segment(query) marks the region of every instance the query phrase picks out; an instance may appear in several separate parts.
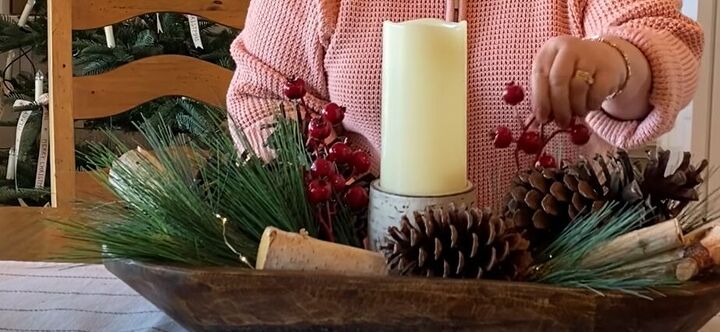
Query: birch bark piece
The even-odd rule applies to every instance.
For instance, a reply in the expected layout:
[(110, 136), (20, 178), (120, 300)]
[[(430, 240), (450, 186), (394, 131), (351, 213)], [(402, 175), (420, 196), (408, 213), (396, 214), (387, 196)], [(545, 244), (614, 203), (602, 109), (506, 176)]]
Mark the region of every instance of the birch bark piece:
[(387, 275), (387, 267), (384, 256), (379, 253), (340, 244), (319, 240), (303, 234), (286, 232), (273, 227), (267, 227), (264, 232), (258, 250), (256, 268), (260, 270), (282, 270), (323, 272), (347, 275), (369, 275), (382, 276)]

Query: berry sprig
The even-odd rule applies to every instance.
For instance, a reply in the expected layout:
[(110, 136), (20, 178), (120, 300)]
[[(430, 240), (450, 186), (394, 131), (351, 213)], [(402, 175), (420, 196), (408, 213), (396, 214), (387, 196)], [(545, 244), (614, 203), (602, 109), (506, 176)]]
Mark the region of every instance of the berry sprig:
[(313, 207), (314, 215), (321, 227), (321, 238), (330, 241), (334, 241), (333, 220), (339, 204), (344, 204), (354, 211), (362, 214), (367, 208), (369, 200), (367, 188), (369, 181), (363, 181), (369, 173), (371, 165), (371, 159), (367, 152), (351, 148), (345, 136), (332, 138), (333, 130), (337, 133), (343, 133), (342, 123), (345, 117), (345, 108), (333, 103), (327, 104), (321, 112), (315, 112), (305, 104), (304, 99), (307, 92), (305, 82), (300, 79), (291, 79), (286, 84), (283, 91), (286, 97), (296, 102), (295, 107), (297, 115), (304, 129), (303, 138), (306, 143), (306, 148), (312, 159), (310, 169), (306, 172), (307, 194), (308, 201)]
[[(546, 138), (544, 134), (544, 124), (540, 124), (540, 132), (530, 128), (535, 119), (533, 118), (524, 126), (522, 131), (516, 139), (511, 129), (505, 126), (500, 126), (494, 131), (490, 133), (495, 148), (508, 148), (515, 142), (515, 158), (518, 171), (520, 171), (520, 163), (519, 152), (521, 151), (529, 155), (536, 155), (534, 166), (545, 168), (557, 168), (558, 164), (554, 156), (544, 151), (547, 145), (558, 135), (562, 133), (568, 134), (572, 143), (576, 145), (584, 145), (590, 140), (590, 130), (583, 124), (573, 122), (568, 129), (559, 129), (554, 131)], [(523, 88), (513, 82), (509, 82), (506, 86), (502, 96), (505, 103), (512, 106), (516, 106), (524, 100), (525, 94)]]

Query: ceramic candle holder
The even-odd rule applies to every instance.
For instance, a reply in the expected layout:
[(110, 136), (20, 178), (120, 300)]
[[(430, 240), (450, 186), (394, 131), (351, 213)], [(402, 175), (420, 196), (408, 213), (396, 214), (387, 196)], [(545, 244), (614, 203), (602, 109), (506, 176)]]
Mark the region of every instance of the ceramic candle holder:
[(475, 205), (477, 196), (475, 187), (470, 181), (464, 190), (454, 193), (444, 195), (432, 196), (411, 196), (394, 194), (383, 190), (380, 186), (380, 180), (376, 180), (371, 184), (368, 223), (368, 237), (370, 249), (377, 251), (384, 244), (388, 228), (392, 226), (398, 226), (403, 215), (411, 214), (415, 211), (424, 211), (427, 206), (433, 206), (440, 207), (447, 206), (451, 203), (458, 205), (464, 204), (468, 206)]

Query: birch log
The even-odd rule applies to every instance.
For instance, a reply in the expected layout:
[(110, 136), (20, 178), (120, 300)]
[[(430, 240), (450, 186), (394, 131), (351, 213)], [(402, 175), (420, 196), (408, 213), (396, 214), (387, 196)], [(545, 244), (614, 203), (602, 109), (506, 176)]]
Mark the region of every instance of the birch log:
[(283, 270), (327, 272), (348, 275), (372, 275), (383, 276), (387, 274), (387, 266), (384, 256), (379, 253), (353, 247), (315, 239), (307, 235), (295, 233), (286, 232), (273, 227), (267, 227), (264, 232), (258, 250), (256, 265), (257, 270)]
[(612, 271), (612, 275), (635, 278), (671, 278), (681, 282), (687, 281), (704, 271), (720, 264), (720, 227), (714, 227), (703, 231), (704, 236), (698, 239), (693, 243), (624, 265)]
[(673, 219), (668, 221), (634, 231), (620, 236), (615, 239), (608, 242), (589, 254), (582, 260), (581, 265), (584, 268), (592, 268), (620, 261), (633, 262), (684, 246), (682, 230), (677, 219)]
[(716, 220), (711, 222), (710, 222), (685, 235), (684, 238), (685, 243), (688, 245), (695, 243), (701, 240), (707, 234), (709, 230), (717, 226), (720, 226), (720, 220)]
[(677, 265), (676, 274), (679, 280), (685, 281), (689, 280), (697, 275), (714, 267), (720, 265), (720, 226), (713, 226), (712, 228), (705, 230), (704, 235), (701, 240), (689, 246), (685, 250), (685, 258)]

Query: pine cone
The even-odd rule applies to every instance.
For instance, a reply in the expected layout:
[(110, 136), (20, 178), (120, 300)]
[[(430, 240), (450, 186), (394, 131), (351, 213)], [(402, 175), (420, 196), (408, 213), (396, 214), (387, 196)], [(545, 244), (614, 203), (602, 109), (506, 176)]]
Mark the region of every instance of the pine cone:
[(529, 243), (520, 233), (509, 231), (504, 220), (487, 209), (483, 210), (476, 208), (456, 207), (452, 205), (445, 209), (428, 207), (423, 213), (415, 212), (412, 221), (406, 216), (402, 218), (400, 227), (389, 228), (388, 243), (383, 249), (391, 271), (404, 275), (441, 276), (447, 278), (473, 278), (520, 279), (532, 263), (532, 259), (528, 251)]
[(648, 152), (649, 160), (646, 166), (641, 169), (643, 176), (643, 182), (639, 185), (649, 201), (650, 206), (657, 208), (658, 219), (664, 220), (676, 217), (690, 202), (699, 200), (699, 195), (696, 188), (703, 183), (702, 173), (708, 165), (708, 161), (704, 160), (697, 166), (690, 164), (691, 154), (688, 152), (684, 152), (682, 161), (675, 171), (666, 176), (670, 155), (670, 151), (664, 150), (658, 150), (657, 153)]
[(581, 212), (598, 211), (607, 201), (619, 201), (633, 203), (645, 200), (648, 207), (654, 209), (658, 215), (656, 220), (660, 221), (675, 217), (689, 202), (699, 198), (695, 189), (703, 181), (700, 175), (708, 163), (704, 161), (696, 168), (690, 165), (688, 152), (679, 168), (670, 176), (664, 177), (670, 152), (660, 151), (657, 158), (652, 157), (643, 170), (632, 162), (626, 151), (619, 151), (615, 154), (605, 157), (598, 155), (592, 160), (583, 159), (572, 165), (565, 164), (559, 169), (545, 169), (537, 168), (520, 173), (513, 181), (511, 189), (505, 200), (503, 215), (512, 223), (512, 227), (527, 230), (529, 238), (534, 247), (542, 247), (544, 243), (551, 241)]

